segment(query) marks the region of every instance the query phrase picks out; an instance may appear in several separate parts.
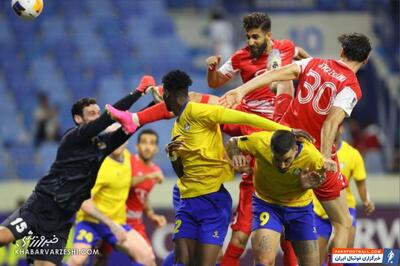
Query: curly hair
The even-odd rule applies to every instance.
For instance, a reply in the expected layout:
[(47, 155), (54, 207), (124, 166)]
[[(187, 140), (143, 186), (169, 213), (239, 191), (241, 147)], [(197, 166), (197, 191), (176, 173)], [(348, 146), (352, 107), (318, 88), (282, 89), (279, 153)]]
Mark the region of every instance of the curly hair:
[(242, 24), (243, 22), (243, 28), (247, 31), (251, 30), (252, 29), (256, 29), (260, 28), (262, 31), (267, 32), (271, 31), (271, 20), (267, 14), (266, 13), (258, 12), (254, 12), (252, 13), (247, 15), (243, 17)]
[(348, 34), (343, 34), (338, 37), (338, 41), (340, 42), (344, 52), (344, 56), (348, 59), (352, 61), (362, 62), (366, 60), (372, 48), (368, 37), (360, 33), (346, 33)]
[(93, 104), (97, 104), (96, 100), (93, 98), (82, 98), (80, 99), (74, 103), (71, 109), (71, 113), (74, 123), (77, 124), (74, 119), (74, 116), (77, 115), (82, 116), (83, 114), (83, 110), (84, 108)]
[(171, 92), (176, 93), (183, 91), (188, 91), (188, 87), (192, 85), (192, 81), (188, 74), (183, 71), (179, 70), (175, 70), (168, 72), (162, 79), (163, 87), (164, 89)]

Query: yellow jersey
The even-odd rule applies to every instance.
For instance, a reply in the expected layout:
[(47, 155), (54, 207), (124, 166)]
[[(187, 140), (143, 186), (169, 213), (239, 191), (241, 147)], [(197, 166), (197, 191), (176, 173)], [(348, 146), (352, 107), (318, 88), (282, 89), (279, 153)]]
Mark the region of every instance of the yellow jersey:
[[(125, 203), (128, 197), (131, 184), (131, 169), (130, 154), (128, 150), (125, 150), (123, 154), (123, 162), (119, 162), (113, 159), (109, 156), (104, 160), (99, 170), (95, 185), (94, 186), (91, 191), (92, 199), (96, 207), (105, 215), (118, 224), (126, 224), (126, 210)], [(77, 212), (76, 222), (85, 221), (99, 223), (99, 221), (86, 213), (81, 209)]]
[[(340, 170), (343, 175), (347, 178), (350, 183), (351, 178), (357, 181), (361, 181), (366, 179), (366, 171), (363, 159), (361, 155), (358, 150), (353, 147), (345, 141), (342, 141), (337, 152), (338, 159), (340, 166)], [(320, 203), (314, 195), (314, 211), (316, 214), (326, 220), (328, 217), (325, 211)], [(352, 192), (349, 185), (346, 190), (347, 201), (349, 208), (356, 208), (356, 201), (355, 197)]]
[(182, 110), (176, 121), (172, 130), (172, 138), (178, 135), (182, 135), (180, 139), (185, 142), (183, 149), (179, 152), (179, 156), (182, 162), (184, 175), (178, 180), (177, 184), (181, 194), (181, 198), (188, 198), (200, 196), (218, 191), (223, 182), (233, 177), (233, 171), (226, 159), (222, 136), (220, 128), (220, 124), (239, 124), (248, 125), (257, 128), (268, 130), (289, 129), (288, 127), (282, 125), (254, 114), (249, 114), (244, 112), (228, 109), (221, 106), (211, 105), (192, 102), (187, 102), (182, 108)]
[(182, 136), (178, 139), (184, 141), (184, 148), (178, 153), (183, 165), (183, 176), (179, 178), (177, 183), (182, 198), (190, 198), (215, 192), (219, 190), (223, 182), (233, 177), (233, 171), (225, 156), (225, 149), (223, 144), (223, 140), (220, 128), (220, 123), (225, 108), (218, 106), (188, 102), (174, 124), (172, 131), (172, 138), (178, 135)]
[(294, 207), (301, 207), (310, 204), (312, 200), (312, 189), (304, 190), (301, 186), (299, 179), (302, 170), (308, 168), (313, 171), (322, 171), (323, 167), (323, 157), (313, 144), (309, 142), (298, 143), (298, 153), (292, 164), (286, 173), (281, 173), (273, 164), (272, 157), (272, 153), (270, 145), (273, 132), (263, 132), (257, 132), (247, 136), (240, 137), (238, 140), (238, 148), (244, 153), (253, 155), (256, 159), (256, 163), (254, 171), (254, 186), (258, 197), (269, 203), (283, 206)]

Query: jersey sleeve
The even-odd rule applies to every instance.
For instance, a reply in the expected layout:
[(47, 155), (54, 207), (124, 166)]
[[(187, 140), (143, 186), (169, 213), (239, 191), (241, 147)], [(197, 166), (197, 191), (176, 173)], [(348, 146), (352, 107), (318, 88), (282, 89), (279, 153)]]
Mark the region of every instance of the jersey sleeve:
[(233, 56), (223, 64), (218, 70), (218, 71), (224, 75), (229, 78), (231, 78), (239, 71), (237, 67), (236, 69), (237, 65), (236, 67), (232, 62)]
[(354, 168), (352, 172), (352, 177), (353, 177), (355, 181), (361, 181), (366, 179), (366, 171), (363, 159), (361, 155), (358, 150), (355, 150), (353, 159), (354, 161)]
[(282, 40), (280, 52), (281, 52), (281, 58), (282, 66), (284, 66), (292, 63), (293, 59), (293, 58), (295, 55), (296, 48), (294, 42), (290, 40)]
[(222, 117), (225, 111), (225, 108), (221, 106), (216, 105), (212, 105), (197, 103), (191, 103), (190, 109), (190, 115), (193, 121), (195, 121), (201, 123), (206, 126), (212, 126), (220, 123), (222, 119)]
[(334, 100), (333, 105), (333, 106), (341, 108), (345, 113), (348, 118), (351, 114), (351, 113), (358, 101), (358, 98), (354, 90), (350, 87), (345, 87), (337, 94)]
[(303, 74), (304, 71), (307, 66), (313, 58), (308, 58), (300, 60), (293, 62), (300, 67), (300, 69), (299, 73), (302, 74)]
[(238, 147), (242, 152), (246, 154), (250, 154), (254, 156), (256, 156), (261, 153), (261, 154), (265, 153), (270, 152), (269, 145), (271, 137), (273, 133), (271, 132), (255, 132), (250, 135), (239, 137), (237, 143)]

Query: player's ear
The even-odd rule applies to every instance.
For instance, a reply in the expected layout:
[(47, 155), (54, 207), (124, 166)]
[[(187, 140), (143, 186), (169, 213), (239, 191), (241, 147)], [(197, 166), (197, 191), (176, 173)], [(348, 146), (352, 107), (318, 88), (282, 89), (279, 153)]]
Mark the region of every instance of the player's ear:
[(342, 48), (341, 47), (339, 53), (340, 57), (344, 57), (344, 49)]
[(271, 39), (272, 39), (272, 33), (273, 32), (269, 31), (267, 32), (266, 33), (266, 38)]
[(364, 65), (368, 63), (370, 56), (369, 54), (367, 58), (367, 59), (363, 61), (363, 63)]
[(159, 147), (157, 145), (155, 149), (155, 153), (156, 155), (159, 151)]
[(79, 125), (83, 122), (83, 118), (79, 115), (74, 115), (74, 117), (73, 118), (75, 123)]

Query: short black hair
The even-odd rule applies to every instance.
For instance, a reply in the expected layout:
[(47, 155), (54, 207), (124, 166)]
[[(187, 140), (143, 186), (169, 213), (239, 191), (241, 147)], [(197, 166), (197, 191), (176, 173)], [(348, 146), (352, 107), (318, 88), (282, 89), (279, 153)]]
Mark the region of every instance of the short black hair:
[(271, 30), (271, 20), (267, 14), (266, 13), (258, 12), (253, 12), (243, 17), (242, 24), (243, 22), (243, 28), (244, 28), (246, 32), (252, 29), (256, 29), (260, 28), (262, 31), (266, 32), (270, 32)]
[(83, 110), (84, 108), (93, 104), (97, 104), (96, 100), (93, 98), (81, 98), (73, 104), (71, 110), (72, 118), (75, 124), (77, 124), (74, 119), (75, 114), (76, 115), (83, 116)]
[(359, 33), (346, 33), (348, 34), (343, 34), (338, 37), (338, 41), (340, 42), (344, 52), (344, 56), (349, 60), (353, 61), (362, 62), (366, 60), (372, 48), (371, 47), (370, 41), (368, 37), (363, 34)]
[(190, 85), (191, 86), (192, 85), (192, 81), (188, 74), (183, 71), (179, 70), (175, 70), (168, 72), (162, 79), (163, 87), (165, 90), (176, 94), (177, 93), (182, 91), (187, 92)]
[(140, 131), (140, 132), (137, 138), (137, 143), (139, 143), (142, 136), (142, 135), (147, 134), (153, 135), (156, 136), (156, 143), (158, 144), (159, 137), (157, 132), (151, 129), (147, 129)]
[(288, 152), (294, 147), (296, 143), (296, 139), (294, 134), (290, 131), (284, 130), (278, 130), (273, 133), (271, 140), (271, 149), (274, 155), (282, 156)]

